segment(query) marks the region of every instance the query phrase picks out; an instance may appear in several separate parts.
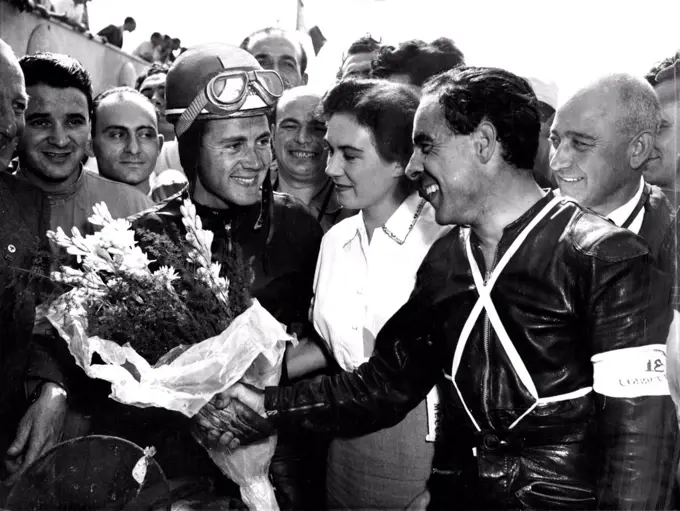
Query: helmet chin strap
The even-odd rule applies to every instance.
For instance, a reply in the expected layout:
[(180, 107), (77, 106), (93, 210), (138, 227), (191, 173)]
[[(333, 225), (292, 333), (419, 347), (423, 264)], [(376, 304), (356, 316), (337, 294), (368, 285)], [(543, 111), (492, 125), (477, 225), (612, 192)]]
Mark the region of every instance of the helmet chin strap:
[(271, 240), (274, 232), (273, 217), (274, 202), (273, 197), (273, 187), (271, 181), (271, 172), (268, 168), (262, 187), (262, 196), (260, 212), (258, 219), (254, 225), (254, 229), (258, 230), (264, 227), (267, 229), (266, 243), (268, 244)]

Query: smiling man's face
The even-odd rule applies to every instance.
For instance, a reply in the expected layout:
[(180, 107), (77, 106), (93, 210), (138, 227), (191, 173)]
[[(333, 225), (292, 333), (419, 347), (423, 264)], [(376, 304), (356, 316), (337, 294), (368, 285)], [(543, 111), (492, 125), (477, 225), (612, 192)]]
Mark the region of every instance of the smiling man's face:
[(320, 95), (307, 91), (303, 88), (289, 90), (279, 99), (277, 107), (276, 124), (273, 129), (275, 154), (279, 165), (279, 171), (285, 178), (301, 183), (314, 183), (327, 179), (324, 171), (326, 166), (327, 152), (324, 142), (326, 127), (324, 120), (315, 114), (315, 110), (318, 106), (320, 101)]
[(26, 115), (26, 126), (19, 142), (19, 152), (21, 167), (32, 173), (38, 180), (53, 183), (65, 182), (77, 176), (81, 163), (86, 152), (90, 135), (90, 119), (87, 98), (83, 92), (73, 87), (61, 88), (53, 87), (43, 84), (38, 84), (27, 88), (29, 99)]
[(620, 131), (618, 122), (621, 114), (618, 102), (618, 93), (603, 89), (591, 90), (578, 94), (557, 111), (551, 130), (552, 146), (550, 160), (550, 165), (559, 188), (564, 195), (571, 197), (583, 205), (605, 215), (610, 213), (620, 201), (619, 191), (625, 189), (631, 181), (639, 182), (640, 177), (629, 171), (627, 151), (631, 139)]

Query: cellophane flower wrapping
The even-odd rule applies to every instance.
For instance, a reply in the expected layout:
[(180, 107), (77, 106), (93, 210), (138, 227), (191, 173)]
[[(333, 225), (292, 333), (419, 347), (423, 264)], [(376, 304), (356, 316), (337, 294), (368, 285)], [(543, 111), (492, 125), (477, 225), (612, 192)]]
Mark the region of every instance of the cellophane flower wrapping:
[[(188, 345), (179, 345), (166, 352), (152, 365), (128, 343), (124, 344), (88, 334), (88, 317), (92, 318), (93, 307), (104, 307), (111, 284), (105, 281), (113, 274), (115, 280), (124, 272), (146, 283), (153, 279), (161, 284), (158, 292), (171, 294), (176, 300), (178, 295), (171, 285), (177, 278), (172, 268), (164, 267), (153, 273), (149, 268), (150, 261), (135, 243), (129, 222), (112, 219), (104, 203), (96, 206), (91, 222), (104, 227), (100, 233), (83, 237), (75, 228), (72, 238), (60, 231), (48, 233), (48, 237), (82, 259), (84, 270), (64, 267), (53, 278), (72, 285), (72, 289), (37, 310), (37, 324), (51, 324), (65, 341), (76, 363), (89, 377), (104, 380), (111, 384), (111, 398), (121, 403), (142, 408), (159, 407), (178, 412), (191, 418), (210, 403), (215, 396), (241, 380), (261, 388), (279, 383), (286, 341), (297, 342), (274, 317), (255, 300), (245, 311), (235, 316), (227, 328), (216, 336)], [(207, 449), (212, 459), (225, 474), (240, 485), (244, 500), (252, 510), (278, 509), (268, 477), (268, 469), (276, 444), (276, 437), (232, 452), (197, 433), (196, 440)], [(203, 230), (191, 201), (184, 201), (183, 220), (188, 230), (187, 239), (190, 244), (189, 260), (201, 266), (194, 276), (199, 285), (209, 286), (225, 305), (229, 303), (229, 281), (221, 276), (219, 264), (211, 262), (210, 249), (213, 233)]]
[[(218, 440), (211, 440), (207, 435), (196, 430), (193, 435), (207, 451), (213, 461), (224, 474), (239, 485), (242, 499), (250, 510), (265, 511), (275, 511), (279, 509), (273, 489), (268, 476), (270, 463), (276, 447), (277, 437), (272, 436), (258, 442), (230, 451), (227, 447), (220, 444)], [(261, 355), (254, 362), (247, 371), (242, 380), (261, 389), (267, 386), (277, 385), (280, 379), (283, 351), (279, 360), (272, 364), (270, 359)], [(208, 403), (207, 408), (217, 415), (226, 411), (217, 411)]]

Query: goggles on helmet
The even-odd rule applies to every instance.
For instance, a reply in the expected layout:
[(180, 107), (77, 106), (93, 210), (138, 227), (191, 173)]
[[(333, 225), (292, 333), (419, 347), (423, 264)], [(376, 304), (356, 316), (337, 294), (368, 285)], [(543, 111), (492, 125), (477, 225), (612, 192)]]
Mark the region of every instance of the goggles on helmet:
[[(181, 136), (202, 113), (217, 115), (236, 114), (240, 111), (258, 110), (271, 107), (284, 92), (283, 81), (275, 71), (269, 70), (253, 70), (249, 71), (237, 70), (222, 71), (212, 78), (192, 102), (181, 114), (177, 122), (175, 129), (177, 136)], [(166, 110), (166, 115), (174, 113)]]

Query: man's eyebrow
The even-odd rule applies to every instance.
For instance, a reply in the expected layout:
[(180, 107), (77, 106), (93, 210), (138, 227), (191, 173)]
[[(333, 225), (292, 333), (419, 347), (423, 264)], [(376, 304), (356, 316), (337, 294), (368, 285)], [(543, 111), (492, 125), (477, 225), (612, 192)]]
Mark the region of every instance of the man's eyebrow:
[(247, 140), (245, 136), (240, 135), (238, 136), (233, 136), (231, 137), (227, 136), (219, 139), (217, 143), (223, 143), (227, 142), (231, 143), (244, 142)]
[(50, 118), (50, 114), (45, 112), (34, 112), (30, 114), (25, 115), (27, 120), (32, 119), (48, 119)]
[(300, 124), (300, 121), (297, 119), (293, 117), (285, 117), (280, 120), (279, 124), (284, 124), (282, 123), (290, 122), (298, 124)]
[[(565, 133), (566, 136), (573, 138), (580, 138), (585, 139), (591, 141), (596, 141), (596, 137), (580, 132), (573, 130), (567, 130)], [(552, 134), (552, 129), (551, 132)]]

